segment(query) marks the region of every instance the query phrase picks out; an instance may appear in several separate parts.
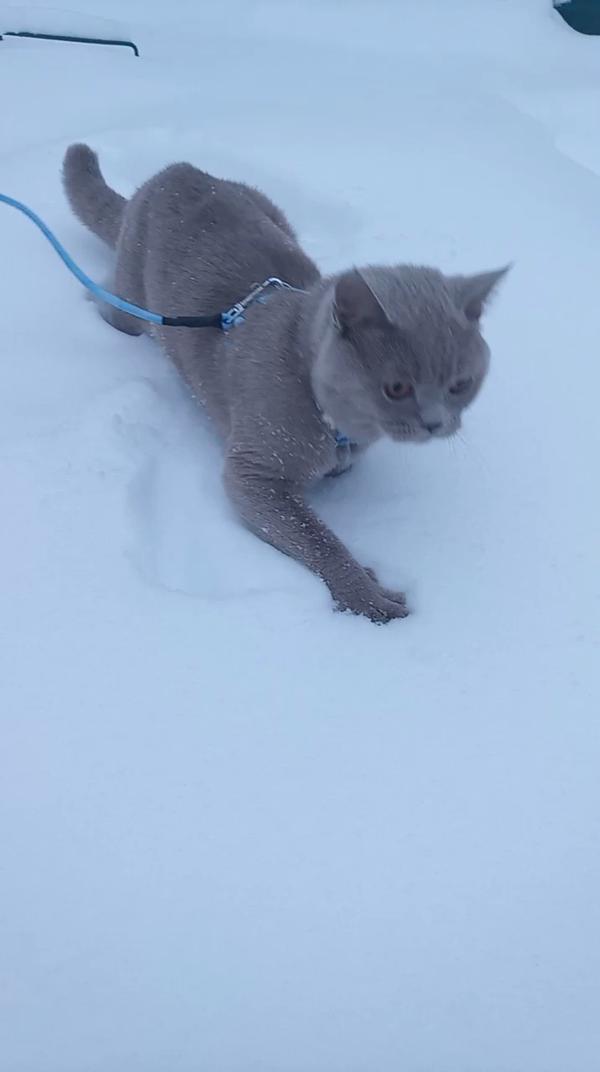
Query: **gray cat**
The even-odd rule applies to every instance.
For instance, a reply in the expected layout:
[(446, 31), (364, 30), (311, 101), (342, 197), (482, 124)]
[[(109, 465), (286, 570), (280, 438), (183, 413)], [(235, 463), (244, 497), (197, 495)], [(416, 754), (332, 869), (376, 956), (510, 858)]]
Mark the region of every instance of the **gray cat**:
[(301, 248), (287, 219), (262, 193), (245, 185), (217, 179), (187, 164), (174, 164), (144, 184), (128, 202), (108, 187), (101, 174), (96, 154), (85, 145), (72, 145), (66, 153), (63, 174), (67, 196), (77, 217), (117, 252), (110, 286), (121, 298), (168, 316), (212, 313), (230, 308), (257, 283), (275, 275), (300, 291), (279, 289), (265, 303), (251, 306), (242, 325), (226, 333), (217, 328), (155, 327), (106, 305), (101, 313), (115, 328), (136, 335), (149, 330), (160, 342), (211, 417), (226, 444), (225, 487), (241, 518), (259, 537), (303, 563), (326, 583), (337, 606), (380, 623), (407, 616), (404, 594), (382, 587), (372, 570), (363, 567), (305, 503), (305, 490), (312, 481), (347, 469), (353, 456), (384, 435), (400, 442), (424, 442), (456, 433), (463, 409), (476, 397), (488, 369), (489, 350), (478, 329), (483, 307), (507, 269), (471, 276), (445, 276), (433, 268), (408, 266), (354, 268), (325, 280)]

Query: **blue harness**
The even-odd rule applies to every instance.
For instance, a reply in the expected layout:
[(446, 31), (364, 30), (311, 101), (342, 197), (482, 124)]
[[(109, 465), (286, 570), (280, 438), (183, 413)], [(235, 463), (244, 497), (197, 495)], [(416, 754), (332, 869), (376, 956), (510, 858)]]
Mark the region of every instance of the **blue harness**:
[[(150, 311), (117, 296), (95, 282), (80, 268), (44, 221), (28, 206), (16, 199), (0, 193), (0, 202), (16, 209), (32, 220), (48, 240), (65, 265), (84, 287), (101, 301), (136, 318), (160, 326), (198, 328), (215, 328), (225, 332), (244, 322), (246, 309), (254, 302), (265, 302), (265, 293), (270, 289), (285, 289), (300, 293), (306, 292), (276, 277), (269, 277), (264, 282), (255, 285), (248, 295), (239, 301), (228, 310), (211, 315), (170, 317)], [(351, 444), (349, 438), (334, 430), (337, 447), (349, 448)]]

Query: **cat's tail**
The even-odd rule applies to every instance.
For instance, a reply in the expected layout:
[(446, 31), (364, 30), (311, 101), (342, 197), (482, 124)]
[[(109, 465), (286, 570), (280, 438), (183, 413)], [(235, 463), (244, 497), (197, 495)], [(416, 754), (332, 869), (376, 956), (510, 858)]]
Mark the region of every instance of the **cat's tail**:
[(76, 216), (91, 230), (111, 247), (116, 245), (127, 201), (108, 186), (101, 172), (96, 153), (85, 144), (74, 144), (69, 147), (64, 157), (62, 177), (67, 198)]

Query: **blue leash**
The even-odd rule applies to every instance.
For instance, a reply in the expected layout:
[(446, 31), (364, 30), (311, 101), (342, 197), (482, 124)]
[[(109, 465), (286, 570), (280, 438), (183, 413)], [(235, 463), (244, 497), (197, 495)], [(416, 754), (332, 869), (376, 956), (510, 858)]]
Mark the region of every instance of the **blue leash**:
[[(100, 300), (136, 318), (162, 326), (177, 327), (212, 327), (225, 331), (243, 322), (246, 309), (255, 302), (265, 302), (265, 292), (270, 288), (291, 290), (300, 293), (305, 292), (276, 277), (270, 277), (260, 284), (255, 285), (248, 295), (226, 311), (209, 316), (191, 316), (169, 317), (156, 313), (129, 302), (113, 294), (92, 280), (77, 264), (42, 219), (31, 209), (22, 202), (0, 193), (0, 202), (8, 205), (21, 212), (34, 222), (51, 244), (63, 262), (81, 284)], [(349, 448), (351, 444), (350, 439), (335, 429), (336, 444), (340, 447)]]
[(213, 327), (225, 331), (243, 322), (246, 309), (256, 301), (264, 301), (264, 292), (270, 288), (287, 289), (299, 292), (304, 292), (275, 277), (271, 277), (254, 287), (250, 293), (228, 310), (213, 315), (168, 317), (143, 308), (113, 294), (92, 280), (76, 263), (46, 224), (35, 212), (22, 202), (0, 193), (0, 201), (21, 212), (34, 222), (51, 244), (63, 262), (81, 284), (100, 300), (136, 318), (162, 326), (179, 327)]

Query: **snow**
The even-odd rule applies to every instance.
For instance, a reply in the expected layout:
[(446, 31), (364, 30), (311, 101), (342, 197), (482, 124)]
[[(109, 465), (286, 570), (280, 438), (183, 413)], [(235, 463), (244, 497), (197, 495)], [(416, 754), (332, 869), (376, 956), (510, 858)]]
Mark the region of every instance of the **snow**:
[[(599, 731), (598, 284), (600, 277), (599, 40), (573, 34), (545, 0), (421, 0), (414, 2), (231, 0), (226, 6), (130, 1), (125, 26), (143, 53), (9, 40), (0, 43), (0, 81), (4, 102), (1, 189), (38, 210), (93, 278), (103, 278), (110, 256), (71, 216), (62, 197), (58, 168), (67, 143), (84, 139), (98, 149), (109, 179), (125, 193), (165, 163), (185, 158), (220, 174), (257, 183), (282, 204), (325, 271), (355, 262), (413, 260), (463, 272), (515, 264), (486, 322), (494, 369), (457, 442), (408, 449), (382, 443), (350, 474), (316, 491), (315, 505), (362, 560), (409, 594), (413, 615), (383, 628), (333, 611), (321, 583), (240, 528), (221, 490), (218, 447), (173, 370), (149, 340), (120, 336), (103, 323), (35, 228), (11, 209), (0, 206), (3, 340), (0, 368), (1, 570), (0, 1072), (566, 1072), (598, 1072), (600, 1058)], [(76, 0), (78, 31), (97, 24), (92, 0)], [(118, 0), (104, 0), (100, 16), (113, 27), (124, 17)]]

